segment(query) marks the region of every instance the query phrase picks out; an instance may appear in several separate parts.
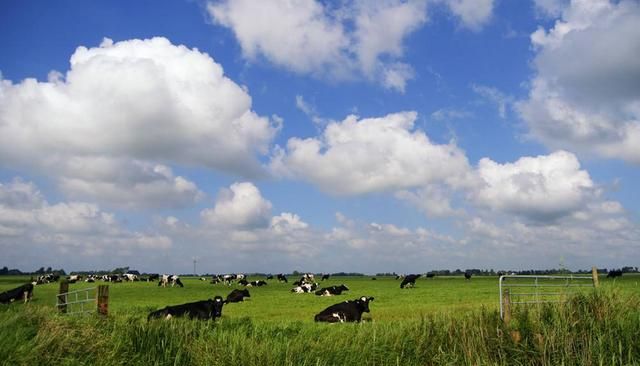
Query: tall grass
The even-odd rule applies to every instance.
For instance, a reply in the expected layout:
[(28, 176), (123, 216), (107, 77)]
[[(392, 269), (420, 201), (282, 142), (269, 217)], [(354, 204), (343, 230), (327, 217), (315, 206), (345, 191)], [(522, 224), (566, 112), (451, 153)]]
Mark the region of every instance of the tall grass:
[(371, 321), (358, 324), (317, 324), (310, 321), (256, 321), (246, 317), (224, 318), (215, 322), (180, 319), (147, 322), (138, 312), (122, 313), (105, 319), (89, 316), (74, 318), (52, 314), (50, 309), (34, 306), (11, 306), (0, 311), (0, 362), (7, 365), (349, 365), (625, 365), (640, 364), (640, 295), (624, 295), (611, 291), (596, 291), (592, 293), (575, 295), (567, 303), (515, 308), (509, 325), (502, 322), (497, 311), (484, 308), (458, 315), (450, 313), (431, 313), (412, 320), (394, 321)]

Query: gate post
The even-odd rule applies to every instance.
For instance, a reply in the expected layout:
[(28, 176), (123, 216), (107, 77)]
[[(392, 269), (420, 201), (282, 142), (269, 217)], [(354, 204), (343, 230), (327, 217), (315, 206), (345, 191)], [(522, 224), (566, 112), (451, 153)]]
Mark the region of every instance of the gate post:
[(67, 311), (67, 297), (66, 293), (68, 292), (69, 285), (68, 281), (64, 280), (60, 282), (59, 291), (57, 298), (58, 311), (61, 313), (66, 313)]
[(592, 268), (592, 272), (593, 284), (595, 288), (598, 288), (599, 286), (599, 280), (597, 268), (594, 265)]
[(510, 296), (509, 289), (505, 289), (504, 291), (503, 304), (503, 312), (504, 310), (503, 317), (503, 321), (507, 326), (510, 322), (511, 315)]
[(97, 313), (103, 316), (107, 316), (108, 314), (108, 305), (109, 293), (108, 289), (109, 289), (108, 285), (99, 285), (98, 288), (96, 301), (97, 303)]

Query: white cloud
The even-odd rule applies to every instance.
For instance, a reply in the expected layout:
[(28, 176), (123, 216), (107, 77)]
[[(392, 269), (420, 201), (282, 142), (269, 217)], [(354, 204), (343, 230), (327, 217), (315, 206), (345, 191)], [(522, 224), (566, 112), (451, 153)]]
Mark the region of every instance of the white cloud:
[(165, 236), (153, 233), (132, 232), (122, 227), (113, 214), (101, 210), (97, 205), (81, 202), (62, 202), (54, 204), (48, 203), (33, 183), (15, 179), (8, 183), (0, 183), (0, 245), (3, 249), (3, 259), (14, 265), (24, 265), (25, 261), (44, 263), (64, 263), (64, 253), (73, 253), (73, 258), (66, 258), (69, 262), (80, 261), (108, 253), (111, 258), (122, 260), (149, 250), (168, 250), (172, 245), (171, 239)]
[[(320, 78), (328, 77), (337, 80), (347, 80), (355, 78), (364, 78), (377, 82), (390, 89), (404, 93), (407, 82), (415, 76), (412, 66), (400, 61), (404, 53), (404, 40), (412, 33), (423, 26), (427, 20), (427, 0), (411, 0), (359, 1), (333, 5), (314, 0), (298, 0), (292, 1), (272, 0), (256, 2), (248, 0), (233, 1), (223, 0), (207, 3), (207, 11), (214, 23), (231, 29), (239, 43), (245, 58), (253, 61), (262, 56), (272, 63), (297, 73), (313, 75)], [(449, 0), (445, 3), (453, 13), (460, 18), (466, 27), (477, 30), (489, 20), (493, 7), (493, 0), (472, 1), (464, 0)]]
[(558, 151), (549, 155), (533, 157), (523, 157), (512, 163), (499, 164), (487, 158), (481, 159), (478, 165), (478, 173), (484, 184), (471, 193), (478, 204), (499, 211), (517, 214), (532, 220), (543, 221), (551, 221), (570, 214), (581, 209), (595, 197), (597, 193), (594, 185), (587, 171), (581, 169), (578, 159), (572, 154), (564, 151)]
[(250, 228), (265, 227), (270, 223), (272, 203), (262, 197), (260, 192), (256, 186), (249, 182), (233, 183), (228, 189), (222, 189), (219, 194), (214, 207), (215, 208), (203, 210), (201, 216), (205, 222), (214, 225), (219, 225), (240, 228)]
[(417, 116), (415, 112), (401, 112), (378, 118), (359, 119), (354, 115), (347, 117), (344, 121), (330, 123), (319, 138), (310, 138), (306, 139), (292, 138), (288, 141), (286, 150), (279, 150), (271, 163), (271, 169), (279, 175), (296, 177), (310, 182), (326, 192), (334, 194), (358, 194), (377, 191), (396, 190), (424, 186), (428, 184), (445, 182), (453, 186), (463, 184), (470, 169), (465, 154), (453, 143), (442, 145), (434, 144), (421, 130), (412, 131)]
[(414, 192), (406, 190), (396, 192), (395, 197), (416, 207), (428, 217), (436, 218), (439, 217), (444, 217), (457, 216), (462, 214), (464, 210), (451, 208), (451, 197), (453, 196), (453, 192), (443, 187), (436, 185), (430, 185)]
[(497, 89), (493, 87), (486, 86), (473, 84), (471, 87), (474, 92), (496, 105), (500, 117), (504, 119), (507, 113), (507, 109), (513, 101), (513, 98), (501, 92)]
[(518, 102), (518, 111), (529, 127), (532, 136), (555, 149), (569, 149), (580, 152), (621, 159), (634, 163), (640, 163), (640, 79), (640, 29), (637, 25), (640, 21), (640, 4), (634, 1), (611, 2), (606, 0), (582, 1), (574, 0), (562, 13), (561, 17), (550, 30), (540, 28), (531, 35), (531, 41), (537, 51), (534, 63), (536, 74), (532, 81), (528, 100)]
[[(130, 183), (144, 190), (148, 188), (156, 193), (129, 195), (131, 199), (147, 200), (133, 205), (149, 206), (149, 199), (168, 192), (170, 206), (180, 205), (193, 200), (198, 193), (197, 188), (183, 177), (175, 177), (156, 171), (165, 169), (168, 162), (204, 167), (247, 176), (261, 174), (262, 170), (256, 156), (267, 152), (281, 122), (258, 116), (251, 109), (251, 98), (243, 88), (224, 76), (222, 68), (210, 56), (195, 49), (173, 45), (163, 37), (143, 40), (131, 40), (114, 43), (107, 39), (97, 48), (78, 47), (70, 59), (70, 70), (64, 75), (53, 71), (47, 83), (28, 78), (17, 84), (0, 79), (0, 162), (6, 166), (40, 172), (60, 179), (66, 189), (80, 189), (75, 194), (85, 196), (94, 192), (93, 198), (99, 199), (101, 192), (113, 197), (127, 188), (119, 185), (118, 171), (122, 170), (126, 180), (140, 178)], [(95, 167), (106, 165), (111, 176)]]

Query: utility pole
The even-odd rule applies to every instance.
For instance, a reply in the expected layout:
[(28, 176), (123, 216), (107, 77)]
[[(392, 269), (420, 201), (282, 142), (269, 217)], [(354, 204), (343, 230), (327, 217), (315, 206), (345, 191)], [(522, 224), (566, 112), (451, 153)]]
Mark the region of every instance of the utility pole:
[(194, 256), (193, 261), (193, 271), (194, 275), (197, 275), (196, 270), (196, 266), (197, 260)]

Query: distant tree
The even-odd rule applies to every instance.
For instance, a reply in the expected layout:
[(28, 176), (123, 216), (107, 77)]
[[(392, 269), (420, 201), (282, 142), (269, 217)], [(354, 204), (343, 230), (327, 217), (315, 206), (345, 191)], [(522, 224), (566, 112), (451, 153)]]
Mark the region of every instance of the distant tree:
[(7, 275), (9, 270), (8, 267), (4, 266), (1, 270), (0, 268), (0, 275)]
[(45, 273), (45, 269), (44, 267), (40, 267), (36, 272), (35, 270), (35, 274), (43, 274)]
[(53, 271), (51, 267), (47, 267), (46, 271), (44, 272), (48, 273), (52, 273)]

